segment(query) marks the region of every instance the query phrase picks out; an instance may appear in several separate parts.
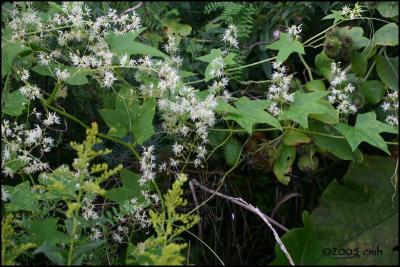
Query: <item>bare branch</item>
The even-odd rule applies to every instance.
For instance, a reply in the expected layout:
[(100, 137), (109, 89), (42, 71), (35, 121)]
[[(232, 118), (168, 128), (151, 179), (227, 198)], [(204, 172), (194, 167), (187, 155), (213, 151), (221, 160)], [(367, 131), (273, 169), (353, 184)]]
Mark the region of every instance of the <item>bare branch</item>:
[(285, 227), (263, 213), (257, 208), (240, 198), (236, 198), (228, 196), (210, 189), (202, 185), (197, 181), (193, 179), (189, 182), (205, 191), (213, 194), (228, 200), (254, 213), (260, 217), (262, 218), (262, 219), (267, 225), (273, 233), (275, 239), (278, 244), (288, 259), (291, 265), (295, 265), (289, 253), (280, 238), (276, 231), (271, 224), (273, 224), (286, 232), (290, 230)]
[(137, 5), (124, 11), (124, 12), (121, 13), (124, 14), (125, 14), (135, 10), (140, 7), (141, 7), (143, 3), (141, 2), (140, 1)]

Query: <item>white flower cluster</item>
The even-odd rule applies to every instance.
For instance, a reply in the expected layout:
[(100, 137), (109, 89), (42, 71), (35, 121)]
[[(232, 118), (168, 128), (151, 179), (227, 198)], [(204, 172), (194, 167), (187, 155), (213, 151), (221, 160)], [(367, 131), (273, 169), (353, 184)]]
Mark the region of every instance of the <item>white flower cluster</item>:
[(363, 11), (361, 7), (357, 2), (352, 10), (349, 6), (345, 5), (342, 7), (341, 14), (346, 19), (351, 19), (351, 20), (355, 19), (362, 16), (361, 15), (361, 14)]
[(6, 200), (7, 202), (10, 196), (9, 192), (7, 191), (6, 190), (2, 184), (1, 186), (1, 195), (2, 201), (6, 202)]
[(398, 91), (392, 91), (394, 92), (389, 92), (385, 98), (384, 101), (381, 106), (384, 111), (388, 114), (385, 120), (387, 123), (393, 126), (397, 127), (399, 124), (399, 115), (398, 104), (399, 102)]
[[(4, 9), (3, 11), (7, 12), (11, 15), (11, 19), (5, 20), (5, 26), (11, 28), (12, 32), (12, 36), (11, 41), (17, 41), (20, 43), (30, 43), (53, 44), (57, 43), (60, 47), (44, 47), (52, 53), (38, 52), (38, 63), (44, 66), (48, 66), (52, 63), (59, 64), (58, 59), (66, 60), (66, 58), (58, 48), (64, 49), (68, 48), (65, 54), (70, 54), (68, 58), (75, 67), (82, 68), (98, 68), (100, 72), (93, 72), (93, 75), (103, 87), (110, 88), (117, 79), (111, 68), (113, 59), (115, 56), (108, 48), (105, 37), (111, 33), (118, 35), (130, 32), (136, 32), (142, 27), (140, 17), (133, 11), (128, 14), (118, 15), (115, 9), (110, 9), (106, 15), (97, 17), (93, 17), (94, 13), (84, 2), (63, 2), (60, 9), (61, 11), (52, 14), (49, 20), (44, 21), (33, 8), (29, 5), (27, 9), (22, 9), (20, 3), (14, 3), (11, 10)], [(64, 81), (70, 77), (70, 73), (67, 70), (55, 69), (54, 74), (55, 78)], [(78, 43), (84, 43), (85, 50), (82, 56), (77, 49), (74, 53), (70, 47)], [(29, 77), (29, 73), (25, 72), (21, 76), (21, 81), (26, 81)], [(133, 62), (124, 57), (120, 58), (121, 66), (124, 61), (132, 65)]]
[[(49, 169), (49, 164), (40, 160), (44, 153), (49, 152), (54, 145), (54, 139), (51, 137), (46, 135), (46, 131), (47, 127), (56, 124), (60, 124), (60, 118), (54, 113), (49, 112), (43, 122), (46, 127), (42, 128), (37, 123), (33, 129), (26, 129), (25, 124), (19, 124), (15, 121), (12, 123), (7, 120), (2, 120), (1, 133), (3, 146), (2, 147), (2, 158), (1, 163), (2, 171), (5, 176), (13, 177), (16, 171), (11, 166), (16, 165), (14, 163), (18, 161), (22, 163), (24, 167), (22, 170), (24, 173), (28, 174)], [(36, 115), (40, 120), (41, 114), (36, 112)], [(36, 151), (39, 155), (38, 157), (34, 156)]]
[(220, 78), (224, 77), (225, 74), (224, 71), (225, 64), (222, 56), (219, 56), (212, 60), (211, 65), (211, 67), (209, 71), (209, 76), (210, 74), (211, 78)]
[(227, 29), (225, 29), (222, 39), (226, 43), (230, 46), (236, 48), (238, 48), (238, 32), (236, 26), (232, 24), (230, 24)]
[[(82, 203), (82, 214), (84, 219), (87, 220), (95, 220), (99, 218), (99, 216), (97, 212), (94, 209), (93, 199), (90, 198), (85, 196), (82, 200), (81, 205)], [(78, 183), (77, 185), (79, 185)], [(77, 189), (79, 189), (78, 187)]]
[(293, 93), (289, 92), (290, 88), (290, 84), (292, 79), (292, 75), (286, 75), (286, 67), (280, 62), (274, 62), (273, 65), (274, 71), (272, 75), (271, 84), (268, 88), (267, 99), (272, 100), (272, 104), (268, 107), (268, 111), (274, 116), (278, 116), (281, 112), (283, 107), (290, 102), (294, 101), (293, 97)]
[(155, 171), (156, 165), (154, 161), (155, 161), (155, 156), (153, 155), (154, 147), (155, 146), (149, 146), (148, 148), (144, 147), (144, 148), (141, 159), (140, 160), (140, 166), (141, 176), (139, 182), (140, 185), (142, 186), (148, 182), (149, 181), (154, 180), (156, 174)]
[(346, 72), (340, 68), (340, 62), (336, 63), (332, 62), (331, 67), (332, 77), (330, 82), (331, 84), (331, 89), (328, 98), (329, 102), (333, 105), (336, 105), (336, 108), (339, 112), (344, 114), (355, 113), (357, 112), (357, 107), (352, 103), (351, 98), (351, 94), (355, 91), (355, 87), (351, 83), (347, 81)]
[(302, 31), (302, 24), (301, 24), (297, 26), (295, 25), (293, 25), (287, 29), (287, 32), (289, 36), (291, 39), (292, 40), (299, 40), (301, 38), (300, 34)]

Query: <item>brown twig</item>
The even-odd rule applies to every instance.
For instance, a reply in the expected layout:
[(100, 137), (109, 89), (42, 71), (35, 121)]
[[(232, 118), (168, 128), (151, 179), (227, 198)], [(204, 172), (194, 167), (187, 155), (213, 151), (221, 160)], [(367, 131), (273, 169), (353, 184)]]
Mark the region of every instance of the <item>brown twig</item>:
[(137, 5), (124, 11), (124, 12), (121, 13), (124, 14), (125, 14), (135, 10), (140, 7), (141, 7), (143, 3), (141, 2), (140, 1)]
[(273, 233), (275, 239), (278, 244), (288, 259), (290, 264), (294, 266), (295, 265), (289, 253), (279, 237), (279, 236), (276, 231), (271, 224), (273, 224), (286, 232), (290, 230), (286, 228), (286, 227), (280, 224), (260, 211), (258, 208), (242, 200), (244, 199), (231, 197), (210, 189), (202, 185), (197, 181), (193, 179), (190, 182), (194, 185), (209, 193), (211, 193), (218, 196), (228, 200), (254, 213), (260, 217), (267, 225)]

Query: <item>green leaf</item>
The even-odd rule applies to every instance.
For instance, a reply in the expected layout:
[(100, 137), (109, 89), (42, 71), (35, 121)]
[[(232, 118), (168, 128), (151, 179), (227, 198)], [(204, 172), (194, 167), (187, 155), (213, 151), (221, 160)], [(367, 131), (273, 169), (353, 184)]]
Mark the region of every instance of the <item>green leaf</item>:
[(2, 106), (2, 112), (5, 114), (12, 116), (18, 116), (22, 114), (25, 109), (28, 102), (28, 100), (25, 96), (21, 94), (21, 92), (17, 90), (10, 93), (8, 92), (4, 92), (4, 103)]
[(199, 60), (207, 63), (211, 63), (214, 59), (222, 55), (222, 53), (221, 49), (212, 49), (210, 53), (211, 54), (209, 54), (196, 58), (196, 60)]
[(54, 263), (58, 265), (64, 265), (67, 263), (66, 262), (61, 253), (59, 248), (58, 247), (54, 245), (50, 245), (46, 243), (43, 244), (43, 245), (36, 249), (33, 253), (33, 254), (44, 253), (46, 256), (48, 258)]
[(131, 131), (134, 135), (137, 143), (141, 145), (154, 134), (154, 128), (152, 123), (155, 113), (155, 101), (152, 97), (141, 105), (138, 104), (136, 100), (134, 101), (129, 100), (117, 99), (115, 109), (103, 109), (98, 112), (110, 128), (109, 134), (116, 137), (121, 138), (125, 136)]
[(120, 172), (121, 178), (123, 185), (122, 187), (115, 188), (108, 190), (105, 197), (119, 204), (122, 204), (126, 201), (130, 201), (132, 198), (136, 197), (139, 203), (143, 202), (144, 198), (141, 193), (141, 187), (139, 184), (139, 179), (140, 179), (139, 175), (131, 171), (123, 168)]
[[(303, 211), (303, 221), (304, 227), (292, 229), (288, 232), (282, 237), (282, 241), (289, 252), (293, 260), (296, 265), (324, 265), (331, 264), (335, 263), (335, 259), (323, 254), (322, 251), (324, 245), (319, 238), (316, 233), (316, 228), (308, 211)], [(278, 244), (275, 247), (276, 257), (274, 261), (269, 265), (289, 265), (289, 261), (285, 255), (282, 251)]]
[(63, 233), (57, 230), (58, 218), (49, 218), (39, 221), (34, 221), (28, 231), (29, 234), (32, 239), (32, 242), (38, 245), (42, 245), (45, 241), (49, 245), (55, 245), (58, 243), (63, 242), (67, 240), (67, 236)]
[(326, 89), (325, 85), (322, 80), (311, 80), (305, 84), (305, 88), (309, 91), (315, 92), (320, 91), (326, 91)]
[(196, 76), (197, 76), (197, 74), (192, 72), (186, 71), (180, 71), (178, 72), (180, 77), (183, 78), (191, 77)]
[(326, 120), (326, 116), (331, 117), (335, 117), (337, 112), (326, 100), (322, 100), (329, 92), (324, 92), (302, 93), (299, 91), (294, 92), (294, 102), (291, 103), (288, 110), (281, 113), (278, 118), (281, 120), (285, 120), (290, 119), (294, 121), (299, 123), (302, 127), (308, 128), (308, 116), (311, 114), (328, 114), (321, 118), (325, 121)]
[(288, 130), (286, 134), (284, 135), (283, 139), (283, 143), (288, 146), (296, 146), (300, 144), (310, 143), (311, 141), (311, 139), (305, 134), (301, 132), (294, 130)]
[(142, 145), (144, 141), (148, 140), (154, 133), (154, 128), (152, 122), (155, 114), (155, 110), (156, 104), (154, 98), (151, 98), (141, 105), (142, 106), (136, 105), (134, 106), (135, 108), (131, 110), (134, 120), (132, 126), (132, 131), (135, 135), (136, 141), (138, 144)]
[(150, 55), (156, 57), (168, 58), (168, 56), (159, 50), (153, 47), (144, 44), (139, 42), (134, 41), (136, 38), (145, 28), (141, 28), (138, 32), (134, 33), (126, 33), (121, 35), (117, 35), (113, 33), (111, 33), (107, 36), (106, 40), (109, 45), (111, 51), (116, 53), (117, 55), (121, 56), (125, 54), (129, 55), (127, 56), (140, 54), (141, 55)]
[(398, 44), (398, 28), (397, 24), (393, 23), (390, 23), (385, 25), (379, 29), (375, 32), (374, 37), (375, 45), (390, 46), (397, 46)]
[[(351, 164), (347, 173), (340, 184), (336, 180), (332, 181), (321, 197), (320, 206), (312, 212), (312, 216), (317, 227), (316, 233), (324, 244), (324, 247), (335, 248), (353, 248), (358, 247), (360, 251), (360, 258), (340, 259), (340, 264), (347, 265), (390, 265), (398, 263), (398, 252), (392, 249), (398, 244), (398, 200), (392, 200), (393, 188), (390, 180), (395, 170), (396, 161), (385, 157), (365, 157), (363, 164)], [(366, 249), (376, 249), (377, 245), (383, 251), (382, 255), (374, 256), (366, 256), (361, 253)]]
[(35, 208), (35, 198), (34, 194), (31, 190), (30, 184), (29, 181), (25, 181), (15, 186), (16, 187), (10, 186), (5, 186), (6, 191), (9, 192), (10, 196), (10, 203), (7, 203), (5, 206), (7, 212), (24, 211), (29, 211), (33, 212)]
[(299, 41), (295, 40), (292, 41), (286, 33), (281, 33), (280, 36), (279, 40), (278, 40), (267, 46), (267, 48), (273, 50), (279, 50), (276, 60), (278, 62), (284, 62), (292, 53), (305, 54), (304, 48), (302, 44)]
[[(313, 139), (315, 144), (324, 152), (328, 152), (332, 154), (338, 158), (344, 160), (351, 160), (360, 163), (363, 159), (363, 155), (359, 149), (353, 151), (348, 143), (345, 139), (340, 139), (323, 136), (310, 133)], [(311, 120), (309, 127), (310, 131), (319, 133), (323, 134), (327, 134), (335, 136), (340, 136), (340, 133), (334, 128), (328, 125), (324, 125), (322, 122)]]
[(367, 103), (374, 105), (378, 104), (384, 97), (386, 93), (385, 86), (381, 81), (377, 80), (370, 80), (364, 82), (361, 87), (361, 92), (365, 99)]
[(331, 63), (335, 62), (334, 61), (333, 59), (328, 58), (324, 52), (323, 51), (315, 57), (315, 65), (318, 72), (324, 77), (328, 80), (331, 80), (332, 78), (331, 67)]
[(241, 145), (238, 141), (234, 140), (230, 140), (229, 142), (225, 144), (223, 148), (224, 150), (224, 154), (226, 162), (231, 166), (235, 165), (236, 162), (240, 154), (241, 149)]
[(292, 170), (292, 165), (296, 157), (296, 150), (295, 146), (288, 146), (283, 143), (281, 143), (278, 148), (278, 153), (273, 165), (273, 171), (276, 177), (279, 182), (287, 186), (291, 178), (286, 174), (289, 174)]
[(14, 59), (20, 54), (24, 52), (31, 50), (27, 47), (18, 43), (12, 42), (14, 43), (8, 43), (3, 46), (4, 41), (2, 37), (2, 46), (1, 50), (2, 64), (2, 71), (1, 69), (2, 74), (2, 78), (3, 78), (8, 74), (10, 73)]
[(348, 26), (340, 28), (340, 33), (352, 39), (352, 48), (354, 49), (358, 49), (367, 46), (370, 42), (370, 40), (366, 37), (363, 36), (364, 31), (363, 30), (361, 27), (351, 27)]
[(390, 18), (398, 16), (398, 2), (389, 2), (383, 1), (385, 2), (380, 2), (377, 4), (377, 8), (379, 12), (382, 16), (386, 18)]
[(49, 66), (45, 66), (38, 64), (31, 68), (31, 70), (44, 76), (48, 76), (53, 77), (55, 72), (55, 68), (60, 68), (62, 70), (66, 69), (69, 73), (70, 77), (64, 82), (70, 85), (83, 85), (88, 83), (87, 75), (89, 75), (90, 71), (83, 70), (78, 68), (61, 64), (50, 63)]
[[(341, 184), (335, 178), (324, 192), (320, 200), (320, 206), (315, 209), (310, 216), (303, 214), (304, 227), (291, 230), (283, 236), (282, 240), (297, 265), (339, 264), (347, 266), (352, 265), (398, 265), (398, 252), (394, 250), (398, 242), (398, 199), (392, 202), (393, 187), (390, 181), (396, 166), (396, 160), (376, 156), (374, 157), (366, 157), (363, 164), (352, 163)], [(274, 248), (278, 256), (272, 264), (288, 264), (278, 245)], [(352, 249), (352, 256), (359, 254), (359, 257), (344, 257), (337, 254), (340, 248)], [(382, 255), (363, 255), (363, 251), (376, 249), (378, 245)], [(334, 262), (326, 262), (325, 254), (330, 258)], [(333, 249), (336, 249), (336, 255), (333, 255)]]
[(365, 141), (371, 145), (376, 147), (384, 151), (390, 155), (387, 145), (385, 141), (379, 134), (380, 133), (385, 132), (397, 134), (397, 130), (393, 127), (385, 123), (376, 120), (376, 115), (372, 110), (371, 112), (357, 115), (357, 120), (355, 126), (353, 127), (343, 123), (337, 124), (336, 129), (344, 135), (346, 139), (349, 143), (353, 151), (357, 148), (359, 144)]
[(106, 240), (94, 240), (96, 241), (89, 242), (85, 244), (78, 246), (74, 249), (73, 258), (73, 262), (76, 263), (77, 263), (82, 260), (82, 256), (84, 256), (89, 252), (97, 248), (106, 242), (104, 241)]
[(129, 32), (122, 34), (117, 34), (113, 32), (111, 32), (107, 35), (106, 40), (110, 47), (112, 47), (116, 50), (123, 50), (125, 46), (126, 48), (131, 42), (135, 41), (138, 36), (145, 30), (146, 30), (146, 27), (143, 27), (134, 32)]
[(340, 21), (344, 19), (344, 17), (342, 15), (341, 11), (331, 10), (332, 14), (327, 15), (321, 19), (325, 20), (330, 19), (334, 19), (333, 25), (334, 24), (335, 24)]
[(398, 58), (388, 58), (388, 59), (380, 55), (379, 55), (374, 56), (374, 57), (376, 64), (377, 73), (379, 78), (390, 88), (397, 91), (399, 90), (398, 85)]
[(368, 62), (366, 57), (361, 53), (356, 51), (354, 51), (351, 56), (351, 65), (352, 71), (358, 75), (359, 76), (364, 76), (366, 72), (368, 66)]
[(167, 28), (166, 30), (168, 33), (172, 33), (177, 34), (181, 36), (186, 36), (190, 34), (192, 30), (192, 28), (191, 26), (187, 24), (183, 24), (179, 22), (180, 20), (180, 18), (164, 18), (162, 21), (163, 26)]
[(232, 106), (223, 102), (219, 102), (216, 111), (219, 112), (225, 112), (229, 113), (223, 117), (227, 120), (232, 120), (236, 121), (239, 125), (249, 133), (252, 133), (253, 126), (257, 123), (266, 123), (280, 130), (283, 130), (278, 120), (274, 117), (265, 111), (264, 111), (266, 107), (270, 105), (270, 100), (251, 100), (244, 96), (234, 102), (235, 107)]
[[(222, 52), (221, 49), (212, 49), (210, 53), (211, 54), (209, 54), (196, 58), (196, 60), (198, 60), (209, 63), (206, 68), (205, 71), (205, 81), (207, 82), (213, 78), (210, 76), (210, 72), (212, 68), (211, 62), (216, 58), (222, 56)], [(235, 59), (236, 54), (234, 53), (229, 53), (227, 56), (223, 57), (224, 64), (227, 65), (231, 65), (235, 64), (234, 57)]]

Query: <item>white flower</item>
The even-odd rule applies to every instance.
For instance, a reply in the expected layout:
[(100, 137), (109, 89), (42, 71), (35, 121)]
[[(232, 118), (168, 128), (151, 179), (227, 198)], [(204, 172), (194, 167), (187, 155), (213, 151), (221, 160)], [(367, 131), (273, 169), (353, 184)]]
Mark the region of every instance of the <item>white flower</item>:
[(154, 163), (155, 159), (155, 157), (152, 153), (154, 150), (154, 146), (150, 146), (146, 148), (145, 147), (140, 160), (140, 164), (141, 176), (139, 180), (140, 185), (142, 186), (147, 182), (154, 179), (156, 174), (155, 173), (154, 169), (156, 168), (156, 164)]
[(5, 189), (3, 185), (1, 187), (1, 193), (2, 201), (7, 202), (10, 196), (10, 195)]
[(286, 75), (286, 69), (284, 65), (280, 62), (276, 62), (272, 64), (275, 71), (274, 71), (272, 75), (271, 83), (268, 88), (267, 98), (274, 102), (268, 107), (268, 111), (274, 116), (278, 116), (282, 110), (278, 107), (281, 107), (289, 103), (294, 101), (293, 93), (289, 93), (291, 80), (292, 80), (292, 75)]
[(184, 148), (182, 145), (178, 144), (177, 143), (176, 141), (173, 146), (173, 153), (177, 156), (181, 154)]
[(115, 231), (112, 235), (112, 239), (116, 242), (118, 243), (122, 243), (123, 241), (122, 237), (117, 233)]
[(70, 76), (69, 71), (65, 69), (62, 71), (58, 68), (55, 69), (56, 73), (55, 72), (57, 79), (64, 81), (68, 79)]
[(223, 41), (227, 43), (231, 46), (237, 48), (238, 48), (238, 42), (237, 37), (238, 39), (237, 32), (237, 28), (233, 25), (231, 23), (225, 31), (223, 35)]
[(28, 70), (24, 69), (21, 71), (21, 80), (23, 81), (27, 81), (29, 78), (30, 74)]
[(103, 86), (108, 88), (111, 87), (114, 81), (117, 80), (113, 73), (111, 71), (107, 71), (104, 73), (103, 80)]
[(300, 39), (300, 34), (302, 31), (302, 26), (301, 24), (297, 26), (295, 25), (293, 25), (287, 29), (287, 32), (289, 36), (292, 40), (295, 40)]
[(126, 66), (126, 64), (128, 61), (128, 56), (126, 52), (122, 57), (120, 57), (119, 61), (119, 65), (122, 67)]
[(45, 54), (41, 52), (40, 51), (39, 58), (39, 63), (44, 66), (48, 66), (50, 62), (51, 58), (50, 56)]
[(49, 112), (46, 119), (42, 122), (47, 126), (49, 126), (55, 124), (60, 124), (60, 119), (56, 114), (56, 113)]

